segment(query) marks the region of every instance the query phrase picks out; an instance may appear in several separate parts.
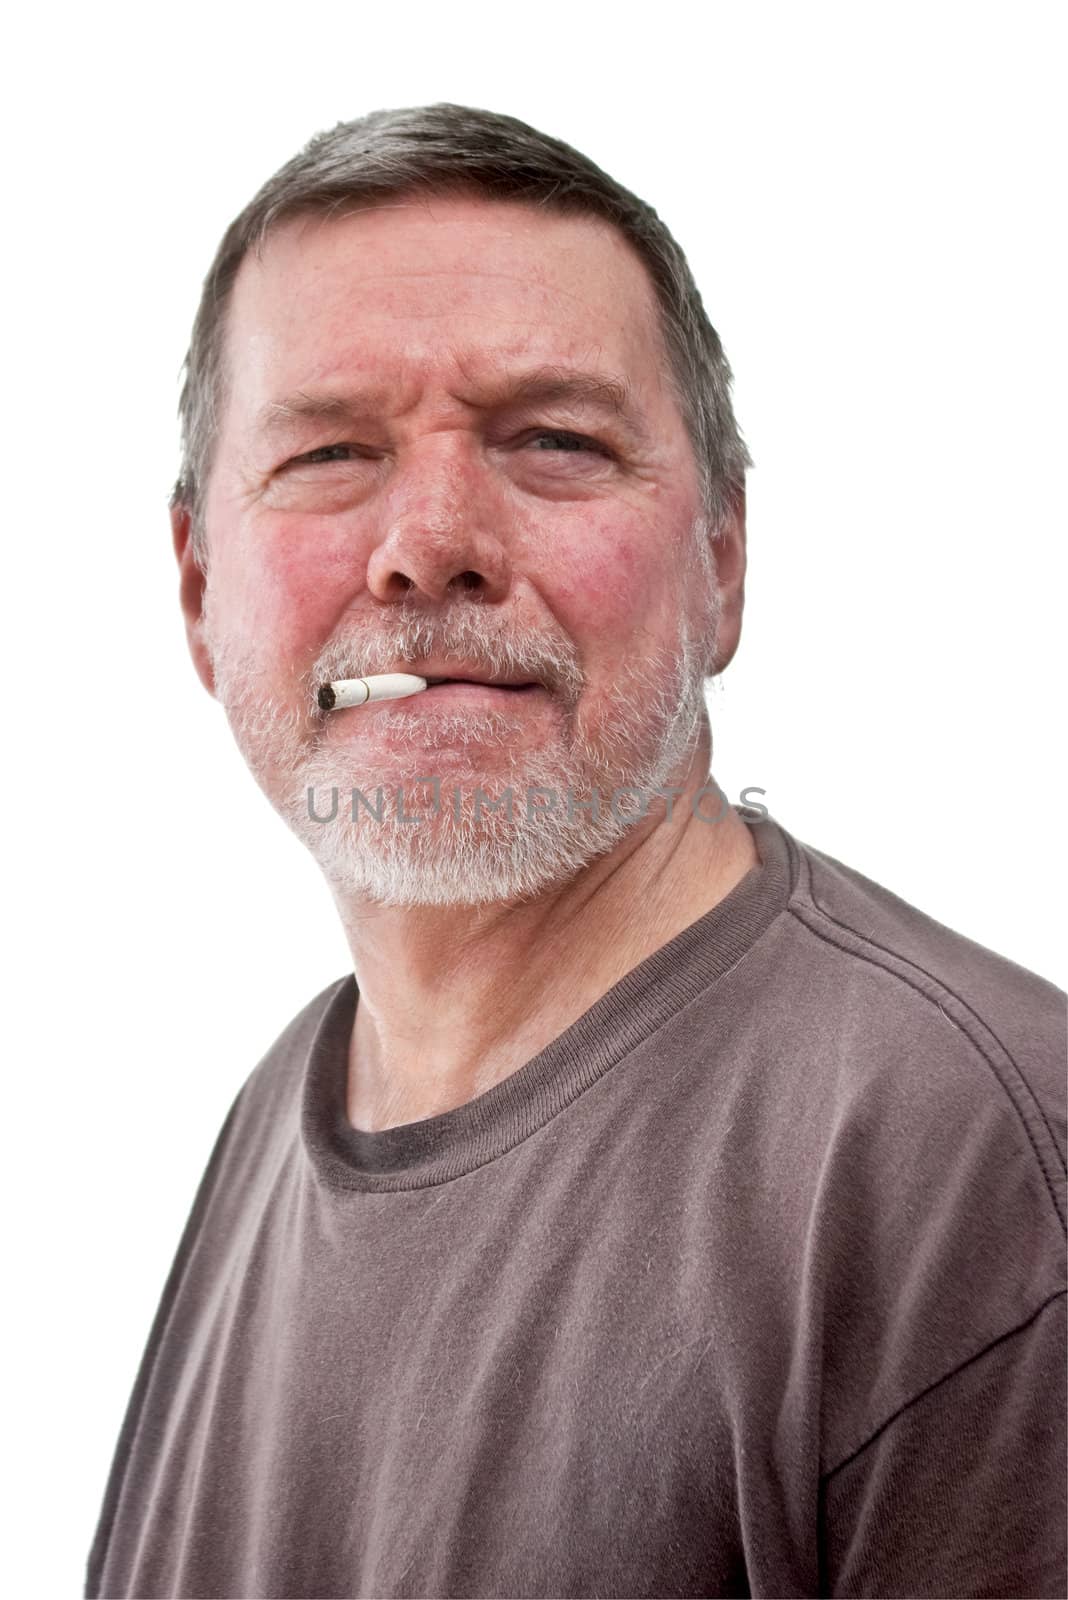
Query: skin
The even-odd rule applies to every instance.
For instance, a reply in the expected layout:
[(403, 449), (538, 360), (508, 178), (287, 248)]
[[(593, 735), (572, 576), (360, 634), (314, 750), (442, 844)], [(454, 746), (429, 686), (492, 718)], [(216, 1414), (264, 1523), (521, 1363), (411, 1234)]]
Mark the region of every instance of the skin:
[[(609, 714), (609, 689), (627, 661), (675, 651), (683, 625), (700, 635), (705, 615), (688, 542), (700, 504), (695, 456), (668, 383), (653, 291), (642, 261), (609, 225), (479, 198), (399, 201), (345, 218), (289, 220), (270, 235), (261, 259), (246, 257), (235, 284), (227, 332), (230, 387), (207, 491), (208, 579), (193, 558), (189, 510), (175, 507), (172, 527), (189, 648), (201, 681), (214, 696), (220, 638), (275, 704), (297, 721), (305, 715), (301, 674), (329, 644), (357, 625), (365, 642), (402, 607), (438, 620), (473, 606), (499, 633), (562, 645), (582, 668), (577, 705), (548, 689), (515, 708), (507, 749), (459, 741), (425, 696), (415, 712), (373, 707), (341, 713), (317, 731), (340, 771), (436, 772), (474, 782), (506, 772), (505, 758), (544, 751), (565, 725), (595, 738)], [(333, 887), (360, 992), (350, 1048), (348, 1110), (353, 1126), (375, 1131), (439, 1114), (482, 1094), (545, 1047), (639, 962), (713, 907), (759, 862), (748, 829), (732, 810), (714, 826), (693, 816), (690, 801), (709, 780), (711, 736), (706, 713), (672, 780), (684, 793), (670, 806), (657, 802), (608, 854), (533, 899), (476, 906), (390, 906)], [(505, 365), (596, 365), (628, 378), (646, 439), (626, 439), (609, 420), (558, 403), (508, 410), (489, 405), (487, 387)], [(301, 390), (342, 387), (358, 379), (382, 382), (387, 397), (358, 427), (305, 421), (299, 433), (269, 443), (255, 426), (263, 407)], [(722, 671), (737, 650), (743, 608), (745, 538), (742, 506), (714, 543), (721, 612), (710, 671)], [(561, 449), (541, 436), (547, 428), (594, 441), (600, 450)], [(290, 465), (304, 453), (339, 443), (359, 448), (308, 464)], [(278, 777), (261, 761), (257, 776), (270, 795)]]

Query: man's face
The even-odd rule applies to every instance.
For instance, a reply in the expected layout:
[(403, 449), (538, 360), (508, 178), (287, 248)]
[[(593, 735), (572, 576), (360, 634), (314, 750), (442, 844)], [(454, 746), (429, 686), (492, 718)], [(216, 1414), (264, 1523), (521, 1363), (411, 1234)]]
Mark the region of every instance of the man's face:
[[(399, 202), (339, 219), (296, 218), (270, 234), (261, 258), (245, 257), (234, 288), (227, 327), (229, 390), (204, 509), (210, 558), (201, 629), (204, 676), (224, 705), (243, 755), (270, 799), (316, 856), (334, 889), (394, 904), (465, 904), (537, 893), (570, 877), (623, 836), (644, 807), (610, 795), (623, 784), (650, 792), (685, 773), (703, 706), (702, 679), (717, 618), (694, 551), (700, 507), (694, 454), (666, 379), (653, 290), (640, 260), (609, 226), (508, 203), (453, 197)], [(325, 714), (314, 703), (321, 681), (393, 670), (448, 676), (453, 665), (540, 685), (531, 689), (429, 690), (406, 699)], [(578, 372), (626, 383), (624, 409), (609, 386), (555, 395), (533, 387)], [(512, 816), (476, 801), (477, 789), (492, 801), (511, 791)], [(351, 796), (355, 788), (375, 807), (382, 787), (382, 821)], [(598, 816), (585, 804), (600, 789)]]

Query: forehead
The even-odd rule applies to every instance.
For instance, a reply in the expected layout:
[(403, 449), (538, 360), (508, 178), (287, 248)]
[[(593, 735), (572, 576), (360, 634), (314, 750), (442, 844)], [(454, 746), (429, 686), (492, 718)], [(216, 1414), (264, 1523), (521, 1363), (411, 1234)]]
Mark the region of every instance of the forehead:
[(518, 357), (610, 367), (625, 376), (650, 404), (663, 392), (665, 358), (652, 282), (639, 255), (616, 229), (597, 218), (553, 214), (520, 203), (451, 196), (396, 200), (343, 217), (290, 219), (270, 232), (260, 254), (247, 254), (236, 277), (227, 322), (227, 362), (232, 394), (245, 414), (296, 386), (365, 372), (396, 385), (398, 404), (416, 403), (428, 382), (474, 401), (479, 384)]

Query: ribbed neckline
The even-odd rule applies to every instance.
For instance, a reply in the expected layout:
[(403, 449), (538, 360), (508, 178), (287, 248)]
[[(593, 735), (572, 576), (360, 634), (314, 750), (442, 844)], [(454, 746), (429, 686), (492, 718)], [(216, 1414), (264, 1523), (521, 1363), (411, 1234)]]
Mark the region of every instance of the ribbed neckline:
[(355, 1129), (347, 1117), (348, 1050), (359, 991), (351, 971), (329, 991), (309, 1046), (302, 1077), (301, 1134), (303, 1148), (318, 1180), (328, 1188), (382, 1192), (426, 1188), (461, 1176), (504, 1154), (545, 1124), (695, 996), (721, 979), (742, 957), (786, 905), (792, 892), (796, 858), (785, 830), (772, 819), (738, 806), (734, 809), (751, 830), (760, 860), (721, 902), (633, 968), (558, 1037), (506, 1079), (465, 1104), (433, 1117), (377, 1132)]

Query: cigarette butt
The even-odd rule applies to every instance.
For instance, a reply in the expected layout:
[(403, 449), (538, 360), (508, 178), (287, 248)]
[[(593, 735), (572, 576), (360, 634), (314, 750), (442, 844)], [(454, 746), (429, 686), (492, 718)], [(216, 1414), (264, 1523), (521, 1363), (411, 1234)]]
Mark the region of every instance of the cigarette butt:
[(427, 688), (427, 679), (413, 674), (389, 673), (322, 684), (318, 692), (318, 706), (324, 711), (359, 706), (366, 703), (407, 697)]

